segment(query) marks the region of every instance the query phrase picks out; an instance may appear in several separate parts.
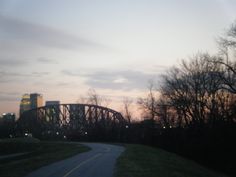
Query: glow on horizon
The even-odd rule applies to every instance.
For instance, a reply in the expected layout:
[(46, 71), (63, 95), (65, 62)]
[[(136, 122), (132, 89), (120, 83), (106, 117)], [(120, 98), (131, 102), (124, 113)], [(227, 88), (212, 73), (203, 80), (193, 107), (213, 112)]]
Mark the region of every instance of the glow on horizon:
[(45, 100), (59, 100), (65, 103), (76, 102), (80, 95), (85, 95), (89, 88), (94, 88), (99, 94), (109, 97), (114, 100), (111, 106), (119, 111), (122, 98), (126, 96), (134, 98), (144, 95), (147, 84), (150, 79), (158, 80), (159, 76), (169, 67), (178, 63), (178, 61), (200, 51), (214, 53), (218, 50), (214, 40), (236, 19), (236, 1), (232, 0), (183, 0), (173, 1), (149, 0), (145, 1), (137, 0), (130, 0), (112, 1), (108, 0), (92, 1), (74, 0), (70, 1), (56, 0), (29, 1), (25, 0), (1, 0), (0, 5), (0, 95), (0, 113), (7, 112), (18, 112), (21, 96), (25, 93), (37, 92), (43, 94)]

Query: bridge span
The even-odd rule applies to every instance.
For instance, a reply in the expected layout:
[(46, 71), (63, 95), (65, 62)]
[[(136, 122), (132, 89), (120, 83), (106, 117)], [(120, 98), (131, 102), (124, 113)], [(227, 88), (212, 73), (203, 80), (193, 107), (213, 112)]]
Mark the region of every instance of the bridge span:
[(104, 140), (109, 139), (120, 138), (121, 134), (121, 130), (125, 127), (126, 121), (120, 113), (112, 109), (101, 106), (88, 104), (59, 104), (55, 105), (52, 105), (41, 107), (24, 112), (20, 117), (18, 125), (22, 132), (28, 132), (33, 134), (33, 136), (41, 138), (49, 136), (57, 136), (61, 135), (66, 136), (71, 136), (79, 138), (84, 138), (86, 137), (92, 139), (96, 138)]

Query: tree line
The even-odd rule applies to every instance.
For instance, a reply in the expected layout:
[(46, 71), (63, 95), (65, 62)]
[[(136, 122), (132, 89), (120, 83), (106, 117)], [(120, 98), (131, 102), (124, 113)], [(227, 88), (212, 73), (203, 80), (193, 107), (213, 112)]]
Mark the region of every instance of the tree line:
[[(139, 98), (138, 103), (144, 114), (145, 119), (139, 127), (142, 132), (139, 137), (147, 137), (138, 139), (145, 143), (155, 145), (174, 152), (181, 154), (217, 169), (221, 169), (232, 174), (236, 172), (233, 166), (236, 156), (235, 150), (236, 130), (236, 22), (227, 31), (224, 36), (220, 37), (217, 42), (219, 47), (219, 52), (213, 56), (208, 53), (198, 53), (190, 58), (181, 61), (180, 65), (170, 68), (161, 78), (161, 84), (158, 85), (153, 82), (149, 82), (148, 93), (145, 98)], [(131, 135), (131, 137), (137, 137), (137, 135)]]

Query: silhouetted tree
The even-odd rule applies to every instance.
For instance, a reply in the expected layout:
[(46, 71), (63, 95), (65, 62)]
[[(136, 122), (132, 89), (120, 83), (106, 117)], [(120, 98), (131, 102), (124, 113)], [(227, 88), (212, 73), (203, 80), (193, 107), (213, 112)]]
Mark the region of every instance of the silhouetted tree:
[(78, 100), (77, 99), (77, 103), (88, 104), (90, 104), (100, 106), (108, 107), (111, 102), (111, 99), (109, 99), (105, 97), (98, 94), (95, 89), (90, 88), (87, 92), (86, 96), (80, 96)]
[(132, 118), (131, 105), (133, 101), (133, 100), (127, 97), (124, 97), (123, 100), (123, 109), (122, 114), (123, 112), (123, 117), (124, 117), (130, 125)]
[(218, 121), (228, 120), (228, 117), (224, 116), (226, 109), (230, 107), (229, 105), (233, 103), (233, 95), (227, 92), (225, 92), (223, 88), (225, 84), (221, 77), (226, 73), (220, 62), (208, 62), (211, 61), (218, 61), (217, 57), (206, 54), (199, 54), (195, 56), (188, 62), (183, 60), (181, 65), (177, 69), (177, 67), (171, 69), (167, 74), (163, 76), (163, 83), (161, 91), (162, 95), (167, 101), (175, 110), (178, 115), (176, 118), (179, 125), (186, 126), (193, 125), (198, 126), (202, 126), (206, 123), (208, 123), (212, 126)]
[(224, 85), (223, 88), (228, 91), (232, 93), (236, 93), (236, 48), (236, 21), (235, 23), (231, 25), (231, 26), (227, 31), (224, 36), (220, 37), (218, 41), (219, 49), (219, 59), (215, 61), (210, 61), (212, 62), (216, 62), (221, 64), (224, 68), (224, 73), (225, 74), (221, 75), (221, 79), (224, 81)]
[(149, 81), (148, 89), (148, 93), (146, 97), (144, 98), (138, 98), (138, 102), (137, 103), (143, 111), (146, 116), (145, 117), (150, 119), (155, 120), (159, 113), (157, 108), (158, 100), (158, 93), (156, 89), (154, 87), (154, 83), (153, 81)]

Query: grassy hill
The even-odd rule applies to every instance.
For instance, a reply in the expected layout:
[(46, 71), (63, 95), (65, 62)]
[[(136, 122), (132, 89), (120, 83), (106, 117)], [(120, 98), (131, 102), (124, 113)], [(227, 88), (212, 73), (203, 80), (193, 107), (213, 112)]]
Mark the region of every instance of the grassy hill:
[(120, 156), (117, 162), (117, 166), (116, 170), (115, 177), (226, 177), (226, 175), (221, 174), (208, 169), (198, 164), (193, 161), (189, 160), (175, 154), (159, 149), (141, 145), (125, 145), (126, 149), (124, 153)]

